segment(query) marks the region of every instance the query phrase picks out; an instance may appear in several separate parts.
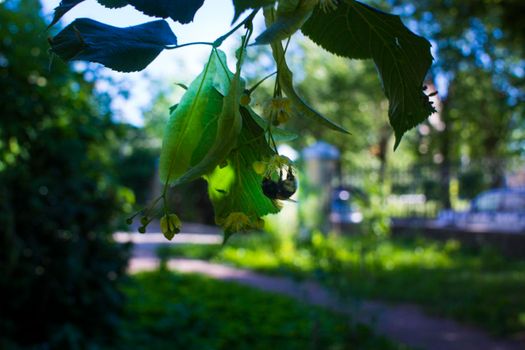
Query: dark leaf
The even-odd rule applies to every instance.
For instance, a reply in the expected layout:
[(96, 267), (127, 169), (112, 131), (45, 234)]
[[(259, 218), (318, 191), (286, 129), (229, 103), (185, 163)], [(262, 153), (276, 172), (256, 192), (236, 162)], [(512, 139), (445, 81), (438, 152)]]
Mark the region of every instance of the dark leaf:
[(111, 8), (120, 8), (125, 6), (128, 5), (128, 1), (124, 0), (97, 0), (100, 4), (106, 7)]
[(63, 15), (73, 8), (75, 6), (85, 0), (62, 0), (59, 4), (54, 10), (54, 16), (52, 21), (49, 25), (48, 27), (50, 27), (57, 23)]
[(167, 45), (177, 45), (177, 40), (166, 21), (160, 20), (154, 21), (131, 27), (121, 28), (111, 26), (86, 18), (77, 19), (65, 28), (51, 40), (51, 51), (66, 61), (81, 60), (100, 63), (109, 68), (119, 71), (128, 72), (141, 70), (151, 63)]
[(193, 21), (194, 16), (197, 11), (203, 4), (205, 0), (128, 0), (128, 2), (138, 10), (150, 16), (165, 18), (170, 17), (170, 18), (183, 24)]
[(242, 13), (248, 9), (253, 9), (262, 7), (275, 4), (277, 0), (233, 0), (234, 10), (235, 8), (235, 13), (234, 18), (232, 22), (235, 22), (239, 17)]
[(337, 55), (355, 59), (373, 58), (379, 72), (385, 94), (389, 101), (389, 118), (396, 135), (395, 147), (397, 147), (404, 133), (427, 118), (434, 110), (428, 98), (422, 91), (423, 82), (432, 62), (432, 57), (430, 51), (430, 43), (425, 39), (414, 34), (404, 26), (399, 17), (385, 13), (354, 0), (346, 0), (339, 3), (337, 11), (323, 11), (318, 7), (302, 29), (303, 33), (325, 49)]

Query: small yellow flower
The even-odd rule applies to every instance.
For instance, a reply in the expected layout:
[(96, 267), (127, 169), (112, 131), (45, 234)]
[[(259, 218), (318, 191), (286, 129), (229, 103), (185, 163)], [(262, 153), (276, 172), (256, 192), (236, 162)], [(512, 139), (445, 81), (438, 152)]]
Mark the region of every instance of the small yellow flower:
[(276, 154), (277, 155), (272, 156), (268, 162), (266, 168), (265, 177), (269, 177), (272, 173), (280, 172), (281, 169), (286, 168), (290, 169), (292, 167), (293, 163), (288, 157)]
[(254, 228), (256, 229), (263, 230), (264, 228), (265, 223), (263, 219), (261, 218), (256, 218), (255, 222), (254, 223)]
[(177, 215), (175, 214), (168, 214), (170, 215), (165, 215), (161, 218), (160, 223), (161, 230), (165, 237), (169, 240), (171, 240), (175, 235), (175, 234), (179, 233), (182, 225), (181, 221)]
[(230, 232), (234, 232), (250, 230), (253, 226), (252, 221), (249, 216), (243, 213), (239, 212), (233, 212), (228, 215), (225, 219), (218, 220), (217, 223), (223, 227), (225, 231)]
[(232, 233), (241, 231), (258, 230), (262, 230), (264, 227), (264, 220), (258, 217), (250, 217), (244, 213), (240, 212), (234, 212), (229, 214), (226, 218), (218, 219), (217, 224), (221, 225), (224, 229), (224, 231)]
[(275, 97), (268, 101), (264, 110), (264, 113), (269, 120), (275, 125), (279, 125), (285, 123), (291, 118), (292, 108), (290, 99), (281, 97)]
[(240, 102), (241, 106), (248, 106), (250, 104), (251, 100), (250, 96), (247, 94), (243, 94), (240, 99)]
[(252, 163), (253, 170), (259, 175), (261, 175), (265, 174), (267, 167), (267, 162), (259, 161), (257, 161)]
[(276, 154), (270, 158), (266, 158), (260, 161), (253, 162), (252, 165), (253, 170), (259, 175), (263, 175), (265, 177), (270, 177), (274, 173), (279, 173), (283, 169), (293, 169), (293, 163), (288, 157)]

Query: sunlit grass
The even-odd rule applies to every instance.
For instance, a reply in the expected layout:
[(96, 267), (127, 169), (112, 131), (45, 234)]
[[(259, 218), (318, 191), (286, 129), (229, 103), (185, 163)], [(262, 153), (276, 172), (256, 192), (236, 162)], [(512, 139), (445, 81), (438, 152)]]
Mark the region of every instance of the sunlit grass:
[(430, 312), (481, 326), (496, 334), (502, 335), (525, 332), (525, 261), (511, 261), (491, 251), (474, 252), (463, 249), (457, 241), (439, 243), (421, 239), (411, 240), (372, 239), (368, 237), (326, 237), (317, 233), (310, 242), (298, 244), (289, 237), (263, 235), (235, 236), (228, 245), (202, 248), (199, 256), (193, 247), (173, 247), (168, 253), (173, 256), (188, 256), (189, 252), (193, 258), (202, 258), (217, 262), (230, 264), (272, 274), (284, 274), (301, 278), (317, 278), (346, 296), (420, 304)]

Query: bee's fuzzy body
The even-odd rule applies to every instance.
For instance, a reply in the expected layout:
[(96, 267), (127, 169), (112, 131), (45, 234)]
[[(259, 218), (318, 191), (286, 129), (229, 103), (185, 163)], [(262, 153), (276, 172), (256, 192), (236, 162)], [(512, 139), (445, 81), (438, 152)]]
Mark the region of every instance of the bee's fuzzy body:
[(280, 175), (278, 180), (276, 181), (268, 177), (264, 178), (261, 185), (264, 195), (271, 199), (276, 200), (287, 200), (296, 192), (297, 188), (297, 182), (294, 175), (290, 171), (284, 179)]

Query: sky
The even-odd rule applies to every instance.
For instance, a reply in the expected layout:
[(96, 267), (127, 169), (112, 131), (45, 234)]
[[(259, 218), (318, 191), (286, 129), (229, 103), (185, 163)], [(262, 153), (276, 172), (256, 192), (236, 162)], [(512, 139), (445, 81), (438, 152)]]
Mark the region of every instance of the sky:
[[(204, 62), (210, 51), (210, 46), (192, 46), (174, 50), (166, 50), (142, 72), (134, 73), (120, 73), (104, 69), (101, 74), (109, 76), (116, 81), (127, 87), (129, 94), (128, 99), (111, 92), (116, 89), (103, 80), (97, 85), (100, 91), (109, 91), (113, 96), (112, 108), (118, 119), (137, 125), (143, 125), (142, 109), (148, 108), (152, 101), (152, 93), (159, 81), (163, 81), (189, 83), (202, 69)], [(233, 6), (231, 0), (208, 0), (198, 11), (192, 23), (184, 25), (167, 20), (178, 39), (178, 45), (196, 41), (213, 41), (228, 31), (233, 17)], [(61, 26), (65, 26), (76, 18), (88, 17), (104, 23), (120, 27), (132, 26), (156, 19), (144, 15), (130, 6), (119, 9), (108, 9), (99, 4), (96, 0), (85, 0), (76, 6), (65, 15), (60, 22)], [(54, 8), (59, 4), (61, 0), (41, 0), (44, 14), (50, 22)], [(220, 48), (228, 51), (234, 44), (230, 39)], [(82, 64), (76, 64), (77, 69), (81, 70), (86, 66)]]

